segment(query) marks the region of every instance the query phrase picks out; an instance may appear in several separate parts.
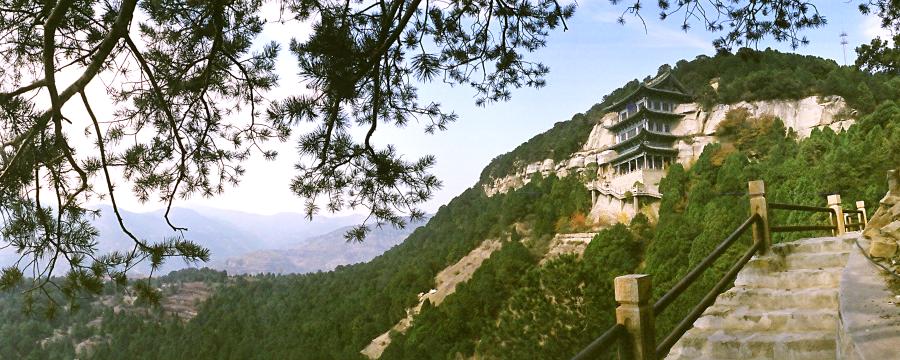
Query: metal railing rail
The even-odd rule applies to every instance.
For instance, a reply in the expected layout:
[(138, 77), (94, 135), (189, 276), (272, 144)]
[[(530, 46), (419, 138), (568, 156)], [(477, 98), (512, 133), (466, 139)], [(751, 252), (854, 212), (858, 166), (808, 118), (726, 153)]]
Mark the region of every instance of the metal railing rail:
[[(750, 216), (718, 245), (714, 250), (696, 265), (677, 283), (650, 306), (651, 287), (650, 276), (633, 274), (617, 277), (615, 281), (616, 300), (619, 304), (616, 313), (616, 323), (575, 356), (573, 360), (593, 359), (600, 352), (611, 348), (614, 343), (621, 340), (618, 349), (618, 359), (652, 360), (664, 357), (708, 307), (714, 303), (717, 296), (730, 286), (740, 271), (756, 254), (763, 255), (769, 251), (772, 233), (811, 231), (831, 231), (835, 234), (842, 234), (850, 228), (862, 230), (868, 222), (864, 201), (856, 202), (857, 209), (842, 209), (840, 195), (828, 195), (828, 207), (822, 207), (770, 202), (765, 199), (765, 184), (761, 181), (752, 181), (748, 184), (750, 199)], [(655, 337), (655, 316), (661, 313), (689, 287), (749, 229), (753, 230), (753, 243), (691, 311), (662, 341), (656, 344)], [(770, 226), (770, 209), (782, 210), (829, 213), (832, 225), (796, 225)]]
[(699, 263), (675, 285), (655, 302), (653, 309), (655, 314), (659, 314), (672, 302), (688, 287), (716, 260), (756, 222), (761, 219), (757, 213), (751, 216), (730, 235), (724, 240), (705, 258)]
[(611, 327), (599, 337), (571, 359), (574, 360), (584, 360), (591, 359), (601, 351), (609, 348), (610, 345), (626, 333), (624, 325), (617, 323)]
[[(801, 205), (772, 202), (768, 202), (768, 208), (774, 210), (800, 211), (828, 213), (832, 219), (836, 213), (834, 208), (828, 207), (821, 207)], [(813, 231), (837, 231), (838, 228), (836, 224), (830, 225), (796, 225), (770, 226), (770, 231), (774, 233)]]
[(789, 204), (772, 202), (768, 202), (768, 206), (770, 209), (789, 210), (802, 211), (815, 212), (819, 212), (832, 213), (835, 211), (831, 208), (801, 205)]
[(770, 231), (774, 233), (791, 232), (811, 231), (826, 230), (835, 230), (837, 227), (833, 225), (792, 225), (788, 226), (771, 226)]
[(662, 341), (656, 348), (656, 358), (664, 358), (668, 353), (672, 346), (692, 327), (694, 322), (699, 318), (708, 307), (712, 305), (719, 294), (731, 286), (730, 285), (739, 272), (761, 248), (762, 242), (755, 242), (707, 294), (691, 311)]

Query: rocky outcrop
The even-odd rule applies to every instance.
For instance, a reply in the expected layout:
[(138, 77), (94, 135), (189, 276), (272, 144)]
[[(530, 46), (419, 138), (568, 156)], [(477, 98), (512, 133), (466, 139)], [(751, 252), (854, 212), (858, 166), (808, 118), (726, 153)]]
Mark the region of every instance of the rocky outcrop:
[[(688, 166), (698, 158), (707, 144), (714, 142), (716, 129), (729, 111), (741, 108), (746, 109), (752, 117), (767, 115), (779, 117), (787, 128), (793, 129), (801, 138), (806, 137), (815, 129), (829, 127), (837, 131), (848, 128), (854, 121), (847, 116), (852, 114), (845, 101), (839, 96), (817, 97), (813, 96), (798, 100), (781, 100), (746, 102), (724, 105), (717, 105), (706, 111), (695, 103), (680, 104), (673, 110), (683, 116), (671, 132), (679, 137), (674, 146), (678, 151), (678, 163)], [(619, 154), (610, 149), (615, 143), (614, 134), (605, 128), (617, 120), (617, 113), (608, 113), (602, 117), (592, 129), (586, 142), (579, 151), (560, 161), (549, 159), (519, 166), (517, 172), (484, 184), (483, 189), (488, 196), (513, 190), (526, 184), (534, 174), (539, 173), (545, 176), (553, 172), (560, 177), (580, 174), (589, 175), (583, 177), (587, 185), (593, 187), (592, 181), (596, 178), (603, 179), (608, 170), (596, 165), (607, 163)], [(594, 203), (613, 210), (629, 205), (619, 199), (609, 199), (609, 201)], [(632, 191), (633, 180), (615, 186), (614, 192), (621, 193)], [(634, 214), (639, 210), (623, 208), (612, 213), (604, 213), (607, 217), (616, 218), (621, 214)], [(640, 181), (651, 194), (657, 192), (658, 178), (656, 182)], [(602, 211), (591, 211), (596, 222)]]
[(869, 250), (870, 255), (874, 257), (889, 258), (895, 256), (898, 252), (898, 243), (900, 243), (900, 173), (896, 170), (888, 171), (888, 179), (889, 189), (887, 194), (880, 202), (878, 210), (873, 215), (868, 223), (863, 235), (867, 238), (871, 239)]
[[(778, 100), (751, 102), (740, 102), (735, 104), (714, 106), (708, 113), (700, 111), (694, 124), (701, 126), (693, 129), (687, 128), (685, 133), (700, 133), (712, 136), (729, 111), (740, 108), (747, 109), (752, 116), (768, 115), (778, 117), (784, 122), (786, 127), (795, 130), (801, 138), (808, 137), (814, 128), (831, 127), (835, 131), (848, 128), (854, 121), (843, 118), (849, 110), (844, 99), (838, 96), (818, 97), (813, 96), (798, 100)], [(682, 125), (691, 125), (691, 122), (685, 121)]]
[(589, 244), (597, 233), (590, 232), (586, 233), (579, 233), (557, 234), (551, 241), (548, 252), (544, 256), (541, 261), (542, 265), (545, 262), (558, 257), (564, 254), (574, 254), (578, 256), (582, 255)]
[(718, 127), (730, 111), (738, 109), (746, 109), (751, 117), (759, 117), (765, 115), (779, 117), (784, 123), (786, 128), (794, 130), (800, 138), (808, 137), (814, 129), (820, 129), (828, 127), (835, 131), (845, 130), (855, 122), (851, 119), (847, 119), (851, 112), (844, 99), (838, 96), (831, 96), (822, 98), (813, 96), (798, 100), (778, 100), (751, 102), (742, 102), (725, 105), (717, 105), (708, 111), (704, 111), (695, 104), (683, 104), (676, 110), (686, 114), (682, 121), (673, 129), (673, 133), (682, 137), (676, 143), (676, 147), (679, 151), (679, 162), (686, 165), (697, 159), (706, 145), (715, 141), (715, 134)]

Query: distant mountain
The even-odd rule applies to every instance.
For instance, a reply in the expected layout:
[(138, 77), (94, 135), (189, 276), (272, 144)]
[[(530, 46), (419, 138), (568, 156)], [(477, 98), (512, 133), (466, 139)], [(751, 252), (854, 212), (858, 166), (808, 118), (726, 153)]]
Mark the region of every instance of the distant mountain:
[(230, 274), (286, 273), (304, 273), (331, 270), (340, 265), (345, 265), (369, 261), (394, 246), (400, 243), (417, 228), (427, 223), (430, 217), (422, 221), (408, 224), (403, 230), (388, 226), (372, 229), (363, 243), (348, 242), (344, 239), (344, 235), (352, 226), (347, 226), (319, 236), (314, 236), (281, 249), (260, 250), (247, 253), (243, 255), (226, 259), (222, 265), (213, 264), (214, 267), (225, 270)]
[(263, 215), (230, 210), (200, 207), (196, 209), (206, 216), (220, 221), (224, 221), (256, 239), (258, 243), (257, 249), (270, 249), (286, 247), (308, 237), (324, 234), (333, 231), (338, 228), (357, 224), (363, 221), (364, 216), (357, 214), (333, 217), (315, 216), (311, 222), (302, 213), (278, 213), (271, 215)]
[[(331, 217), (318, 216), (309, 222), (302, 213), (280, 213), (272, 215), (262, 215), (229, 210), (206, 208), (173, 208), (169, 217), (176, 226), (188, 228), (184, 233), (185, 238), (208, 248), (211, 252), (211, 258), (208, 264), (189, 264), (177, 259), (170, 259), (156, 274), (162, 274), (189, 267), (208, 266), (215, 264), (223, 264), (225, 259), (264, 249), (282, 248), (287, 247), (309, 237), (324, 234), (362, 221), (362, 215)], [(125, 225), (135, 236), (152, 243), (178, 236), (165, 221), (163, 209), (149, 212), (134, 212), (120, 209)], [(100, 205), (100, 217), (91, 220), (93, 225), (99, 230), (98, 247), (101, 253), (131, 250), (134, 243), (121, 229), (111, 207), (107, 205)], [(11, 249), (2, 249), (0, 253), (0, 266), (8, 266), (14, 263), (18, 257)], [(149, 265), (145, 263), (134, 268), (134, 274), (149, 274)], [(343, 244), (342, 240), (336, 242)]]

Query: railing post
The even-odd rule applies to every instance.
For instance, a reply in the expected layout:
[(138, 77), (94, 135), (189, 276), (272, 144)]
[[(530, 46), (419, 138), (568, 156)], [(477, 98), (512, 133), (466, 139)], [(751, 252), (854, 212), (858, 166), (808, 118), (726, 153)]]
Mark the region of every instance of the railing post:
[(619, 348), (619, 360), (655, 360), (655, 326), (653, 308), (651, 301), (652, 289), (651, 276), (644, 274), (631, 274), (615, 277), (615, 299), (618, 304), (616, 311), (616, 322), (624, 326), (626, 333), (624, 346)]
[(861, 211), (858, 215), (858, 220), (860, 223), (860, 230), (864, 230), (866, 226), (868, 221), (867, 214), (864, 201), (857, 201), (856, 204), (857, 210)]
[(760, 220), (753, 224), (753, 239), (754, 243), (761, 243), (759, 253), (762, 255), (767, 254), (771, 246), (771, 234), (769, 229), (768, 210), (767, 201), (765, 195), (765, 185), (762, 179), (748, 182), (750, 205), (750, 215), (758, 215)]
[(836, 227), (835, 235), (843, 235), (846, 231), (845, 222), (845, 218), (841, 204), (841, 196), (837, 194), (827, 196), (828, 207), (832, 209), (834, 213), (833, 215), (834, 223)]

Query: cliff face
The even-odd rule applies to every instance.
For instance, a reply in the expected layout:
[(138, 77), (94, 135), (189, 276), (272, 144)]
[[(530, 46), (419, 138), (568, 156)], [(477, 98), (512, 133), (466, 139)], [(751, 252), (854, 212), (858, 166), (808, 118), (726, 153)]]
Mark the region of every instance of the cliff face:
[(847, 129), (852, 124), (854, 120), (841, 120), (841, 114), (851, 112), (843, 98), (835, 96), (821, 98), (817, 97), (809, 97), (798, 100), (780, 100), (753, 102), (743, 102), (727, 105), (717, 105), (707, 112), (700, 110), (696, 104), (690, 104), (684, 105), (685, 109), (693, 113), (686, 113), (680, 124), (672, 132), (682, 137), (676, 144), (679, 150), (679, 162), (687, 166), (699, 156), (704, 146), (715, 141), (714, 136), (717, 128), (729, 111), (741, 108), (747, 109), (753, 117), (768, 115), (780, 118), (787, 128), (794, 130), (800, 138), (807, 138), (814, 129), (828, 127), (836, 131)]
[[(787, 128), (793, 129), (800, 138), (808, 137), (813, 129), (827, 127), (839, 131), (849, 127), (854, 120), (842, 120), (850, 111), (843, 98), (836, 96), (822, 97), (809, 97), (798, 100), (780, 100), (738, 103), (726, 105), (717, 105), (705, 112), (697, 103), (680, 104), (674, 111), (684, 116), (671, 131), (679, 137), (674, 146), (678, 151), (678, 162), (688, 167), (697, 159), (706, 145), (715, 142), (715, 131), (729, 111), (740, 108), (747, 109), (751, 116), (771, 115), (780, 118)], [(586, 174), (585, 183), (591, 187), (594, 178), (604, 178), (602, 169), (594, 176), (589, 172), (598, 171), (596, 164), (604, 164), (617, 155), (610, 147), (615, 143), (614, 134), (605, 128), (617, 120), (617, 113), (607, 113), (592, 129), (588, 139), (580, 151), (559, 162), (549, 159), (520, 166), (517, 173), (494, 179), (482, 187), (488, 196), (518, 188), (527, 183), (533, 174), (540, 173), (545, 176), (553, 173), (561, 177), (577, 174)], [(628, 191), (644, 191), (652, 196), (658, 196), (657, 186), (662, 174), (645, 174), (633, 179), (636, 175), (625, 175), (607, 181), (599, 195), (592, 213), (595, 221), (606, 214), (613, 221), (621, 221), (634, 215), (639, 209), (626, 201)], [(643, 189), (636, 189), (632, 186), (640, 182)]]

